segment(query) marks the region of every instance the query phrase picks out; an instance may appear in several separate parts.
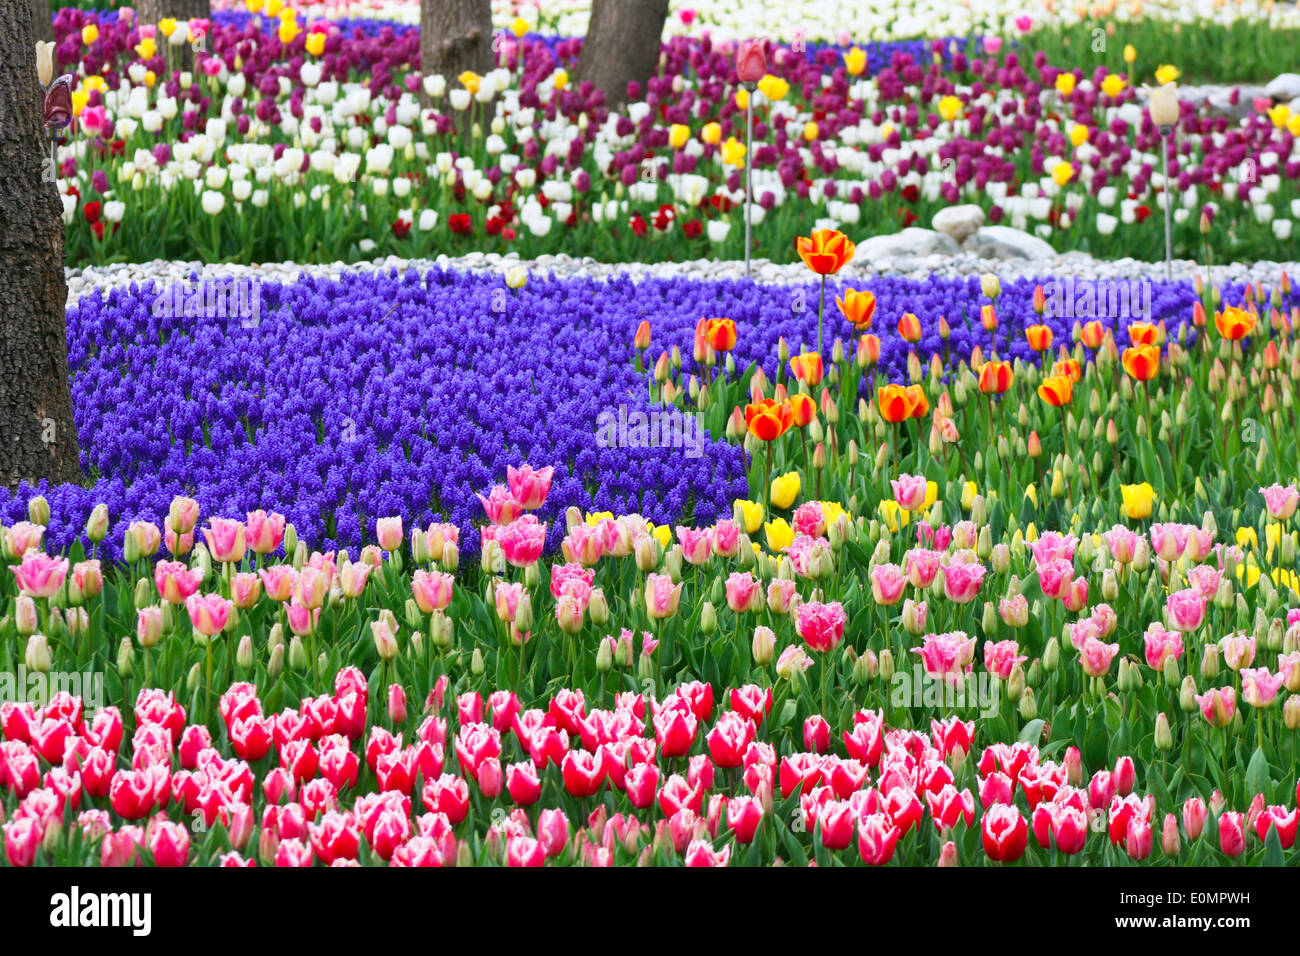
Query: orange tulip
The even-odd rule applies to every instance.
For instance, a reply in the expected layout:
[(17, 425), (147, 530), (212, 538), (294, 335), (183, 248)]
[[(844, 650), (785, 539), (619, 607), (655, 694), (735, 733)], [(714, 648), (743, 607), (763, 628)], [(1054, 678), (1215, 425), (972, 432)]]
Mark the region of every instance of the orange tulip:
[(1053, 333), (1051, 327), (1044, 325), (1033, 325), (1024, 329), (1027, 342), (1035, 352), (1044, 352), (1050, 349), (1053, 343)]
[(1079, 362), (1074, 359), (1064, 359), (1054, 363), (1052, 370), (1052, 376), (1065, 376), (1070, 379), (1072, 385), (1082, 379), (1082, 369)]
[(1041, 316), (1044, 312), (1046, 307), (1046, 297), (1042, 285), (1040, 284), (1035, 286), (1032, 302), (1032, 306), (1036, 314)]
[(771, 442), (783, 435), (793, 425), (793, 410), (790, 402), (781, 402), (771, 399), (763, 399), (760, 401), (746, 406), (745, 413), (746, 426), (750, 434), (763, 441)]
[(796, 249), (806, 266), (815, 273), (823, 276), (837, 273), (853, 258), (855, 251), (855, 244), (842, 233), (837, 230), (822, 229), (813, 231), (811, 237), (797, 237), (796, 242)]
[(900, 336), (908, 343), (915, 343), (919, 341), (922, 335), (921, 323), (915, 314), (909, 312), (903, 314), (897, 325), (897, 330)]
[(906, 397), (910, 407), (909, 417), (916, 418), (923, 418), (928, 414), (930, 407), (928, 399), (921, 385), (911, 385), (906, 388)]
[(647, 320), (643, 320), (639, 325), (634, 338), (634, 348), (638, 351), (644, 351), (649, 347), (651, 336), (650, 324)]
[(1151, 323), (1131, 323), (1128, 327), (1129, 336), (1133, 345), (1159, 345), (1159, 328)]
[(1082, 327), (1081, 338), (1084, 345), (1094, 351), (1100, 348), (1105, 338), (1106, 330), (1103, 324), (1099, 321), (1094, 320), (1088, 322)]
[(792, 358), (790, 364), (792, 373), (798, 381), (814, 386), (821, 382), (823, 375), (823, 360), (821, 355), (816, 353), (803, 353), (798, 356)]
[(1038, 395), (1047, 403), (1055, 407), (1060, 407), (1069, 403), (1072, 399), (1073, 381), (1068, 375), (1055, 374), (1043, 380), (1038, 389)]
[(993, 331), (997, 328), (998, 322), (995, 307), (991, 304), (986, 304), (981, 307), (980, 312), (981, 324), (986, 331)]
[(846, 291), (843, 299), (836, 297), (836, 302), (845, 318), (860, 331), (867, 331), (871, 326), (876, 305), (875, 295), (870, 291), (860, 291), (850, 289)]
[(1160, 348), (1155, 345), (1137, 345), (1124, 350), (1122, 354), (1122, 363), (1126, 371), (1136, 380), (1145, 382), (1155, 378), (1159, 371), (1160, 357)]
[(879, 337), (869, 334), (862, 336), (859, 342), (857, 353), (857, 361), (860, 366), (866, 367), (876, 364), (880, 358), (881, 343)]
[(1254, 330), (1257, 318), (1255, 314), (1234, 306), (1228, 306), (1221, 312), (1215, 312), (1215, 324), (1221, 336), (1228, 340), (1237, 341), (1247, 336)]
[(737, 331), (734, 321), (728, 318), (705, 319), (705, 337), (716, 352), (723, 352), (731, 350), (737, 342)]
[(1013, 376), (1011, 363), (1006, 361), (992, 360), (987, 362), (980, 368), (979, 377), (979, 390), (985, 394), (1001, 394), (1007, 391), (1012, 384)]
[(797, 393), (789, 398), (789, 402), (792, 412), (792, 420), (794, 425), (802, 427), (810, 424), (817, 414), (817, 403), (812, 397), (804, 393)]
[(879, 388), (877, 398), (882, 418), (887, 422), (897, 424), (909, 418), (911, 414), (911, 407), (908, 395), (908, 389), (900, 385), (890, 384)]

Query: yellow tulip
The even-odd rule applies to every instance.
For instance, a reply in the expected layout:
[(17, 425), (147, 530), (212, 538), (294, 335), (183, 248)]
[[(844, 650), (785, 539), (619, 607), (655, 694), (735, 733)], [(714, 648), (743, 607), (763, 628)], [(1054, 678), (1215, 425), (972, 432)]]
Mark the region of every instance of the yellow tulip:
[(156, 54), (156, 40), (152, 37), (146, 37), (139, 42), (134, 48), (140, 58), (145, 60), (153, 58)]
[(774, 508), (788, 509), (797, 498), (801, 489), (801, 479), (798, 472), (790, 472), (772, 479), (770, 491), (770, 499)]
[(1175, 82), (1181, 76), (1181, 72), (1176, 66), (1170, 65), (1161, 65), (1155, 72), (1155, 79), (1159, 85)]
[(742, 88), (737, 90), (734, 99), (736, 108), (743, 111), (748, 109), (749, 103), (749, 95), (748, 90)]
[(675, 150), (679, 150), (683, 148), (690, 138), (690, 130), (688, 126), (681, 124), (674, 124), (670, 127), (669, 144)]
[(284, 7), (282, 0), (266, 0), (266, 12), (269, 17), (277, 17)]
[(89, 92), (85, 90), (80, 89), (73, 91), (71, 96), (74, 116), (79, 116), (87, 104), (89, 97)]
[(946, 95), (938, 102), (938, 110), (942, 119), (947, 122), (951, 122), (961, 115), (964, 103), (958, 97), (951, 95)]
[(1150, 517), (1153, 509), (1154, 491), (1153, 486), (1149, 483), (1145, 482), (1140, 484), (1121, 485), (1122, 502), (1121, 513), (1131, 520), (1140, 520)]
[(1025, 542), (1032, 543), (1038, 540), (1039, 535), (1036, 526), (1033, 522), (1030, 522), (1025, 529), (1023, 537)]
[(615, 519), (613, 513), (608, 511), (596, 512), (588, 513), (584, 518), (586, 525), (593, 527), (597, 525), (604, 519)]
[(84, 45), (88, 47), (94, 44), (99, 37), (99, 31), (96, 24), (92, 23), (85, 25), (82, 29), (81, 34), (81, 38)]
[(844, 508), (838, 502), (828, 501), (819, 502), (821, 507), (825, 523), (828, 527), (836, 522), (841, 515), (847, 514)]
[(896, 501), (889, 499), (880, 501), (878, 508), (882, 520), (891, 534), (897, 533), (910, 523), (910, 513), (900, 508)]
[(857, 47), (852, 47), (843, 57), (846, 69), (849, 74), (855, 76), (861, 75), (864, 71), (867, 65), (867, 56), (865, 51)]
[(264, 4), (264, 0), (246, 0), (246, 6), (250, 13), (257, 14), (262, 8)]
[(1123, 51), (1123, 58), (1126, 63), (1130, 64), (1134, 63), (1137, 57), (1137, 52), (1134, 46), (1130, 45), (1126, 45)]
[(1086, 125), (1077, 123), (1072, 126), (1069, 136), (1072, 144), (1077, 148), (1087, 142), (1089, 134), (1089, 130)]
[(305, 42), (305, 46), (306, 52), (313, 56), (320, 57), (323, 53), (325, 48), (326, 38), (324, 33), (317, 31), (310, 34)]
[(554, 89), (558, 90), (562, 90), (567, 87), (569, 80), (568, 70), (560, 69), (554, 72), (553, 79)]
[(481, 77), (476, 73), (472, 71), (465, 71), (458, 76), (458, 81), (473, 95), (478, 93), (481, 83)]
[(794, 533), (792, 528), (785, 519), (779, 518), (764, 525), (765, 536), (769, 547), (773, 552), (785, 551), (793, 541)]
[(972, 481), (968, 481), (963, 484), (962, 491), (961, 505), (964, 510), (968, 511), (972, 508), (975, 496), (978, 494), (978, 488), (976, 482)]
[(804, 140), (810, 142), (816, 140), (818, 136), (819, 130), (818, 124), (814, 121), (810, 121), (804, 125), (803, 136)]
[(1287, 130), (1294, 136), (1300, 137), (1300, 113), (1291, 116), (1287, 122)]
[(1287, 104), (1280, 103), (1274, 106), (1267, 111), (1267, 115), (1274, 125), (1279, 128), (1286, 126), (1291, 116), (1291, 112)]
[(721, 157), (724, 164), (742, 168), (745, 164), (746, 146), (734, 137), (729, 137), (721, 146)]
[(784, 99), (788, 94), (790, 88), (788, 82), (770, 74), (766, 74), (757, 84), (759, 91), (769, 100), (775, 102)]
[(162, 33), (165, 37), (169, 37), (175, 30), (177, 26), (177, 19), (168, 17), (160, 20), (158, 24), (158, 31)]
[(1127, 86), (1127, 81), (1122, 77), (1117, 74), (1108, 74), (1104, 79), (1102, 83), (1102, 90), (1104, 94), (1113, 98), (1119, 96)]
[(715, 122), (710, 122), (704, 126), (701, 132), (701, 140), (707, 144), (716, 145), (721, 141), (721, 127), (719, 123)]
[(287, 45), (291, 43), (298, 36), (301, 31), (294, 20), (290, 19), (282, 19), (279, 27), (277, 31), (277, 35), (282, 44)]
[(151, 88), (155, 85), (157, 77), (153, 70), (147, 70), (145, 78), (145, 82), (147, 87)]
[(515, 17), (511, 24), (511, 31), (516, 38), (521, 38), (527, 34), (529, 30), (529, 24), (523, 17)]
[(662, 547), (666, 549), (670, 546), (672, 539), (672, 529), (667, 525), (656, 526), (652, 524), (647, 524), (648, 531), (657, 539)]
[(1024, 496), (1030, 499), (1031, 503), (1036, 507), (1038, 506), (1038, 499), (1036, 485), (1031, 482), (1025, 488)]
[(1235, 535), (1235, 539), (1238, 546), (1244, 549), (1249, 546), (1252, 550), (1258, 550), (1259, 546), (1258, 537), (1256, 531), (1253, 527), (1238, 527)]
[(1070, 95), (1074, 90), (1076, 83), (1076, 79), (1072, 73), (1062, 73), (1057, 75), (1055, 82), (1055, 87), (1058, 93), (1064, 96)]
[(1075, 168), (1071, 163), (1065, 162), (1061, 162), (1055, 166), (1052, 173), (1052, 177), (1055, 183), (1059, 186), (1064, 186), (1074, 178), (1075, 172)]
[(755, 534), (762, 525), (765, 514), (764, 506), (759, 503), (738, 498), (733, 505), (733, 514), (738, 510), (740, 514), (740, 522), (743, 526), (746, 533), (751, 535)]

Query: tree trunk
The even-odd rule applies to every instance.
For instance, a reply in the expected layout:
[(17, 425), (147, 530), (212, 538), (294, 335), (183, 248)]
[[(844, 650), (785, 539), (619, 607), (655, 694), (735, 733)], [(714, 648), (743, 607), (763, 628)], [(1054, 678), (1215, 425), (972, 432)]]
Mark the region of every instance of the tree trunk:
[(465, 70), (483, 74), (495, 68), (489, 0), (422, 0), (420, 13), (421, 71), (424, 75), (440, 74), (451, 84)]
[(576, 79), (580, 82), (590, 82), (605, 93), (606, 105), (613, 108), (627, 102), (627, 83), (635, 81), (643, 86), (658, 69), (662, 33), (668, 9), (668, 0), (593, 0), (588, 31), (582, 47), (576, 71)]
[[(211, 0), (139, 0), (135, 6), (137, 24), (158, 24), (163, 18), (173, 18), (178, 20), (211, 19)], [(176, 47), (170, 46), (165, 37), (158, 35), (156, 39), (159, 51), (166, 56), (169, 69), (192, 73), (194, 65), (194, 56), (189, 43)]]
[(51, 41), (55, 38), (52, 23), (52, 13), (50, 0), (31, 0), (31, 4), (36, 41)]
[(0, 344), (0, 481), (12, 488), (21, 480), (63, 482), (80, 480), (78, 441), (73, 421), (66, 348), (63, 207), (54, 180), (43, 175), (48, 154), (41, 109), (42, 96), (37, 76), (32, 11), (28, 4), (0, 2), (0, 171)]

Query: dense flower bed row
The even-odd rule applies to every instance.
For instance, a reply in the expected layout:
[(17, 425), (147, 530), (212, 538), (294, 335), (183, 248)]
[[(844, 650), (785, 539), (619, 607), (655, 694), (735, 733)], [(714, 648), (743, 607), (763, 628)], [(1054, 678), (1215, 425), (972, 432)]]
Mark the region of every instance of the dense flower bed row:
[[(1212, 240), (1231, 256), (1283, 259), (1300, 202), (1299, 114), (1267, 101), (1239, 121), (1183, 103), (1167, 192), (1161, 169), (1162, 140), (1136, 89), (1145, 80), (1126, 69), (1048, 63), (1042, 53), (1008, 52), (997, 39), (932, 45), (946, 65), (898, 48), (767, 49), (765, 73), (754, 94), (753, 156), (746, 156), (743, 100), (730, 44), (680, 36), (665, 44), (665, 68), (622, 114), (608, 115), (597, 92), (568, 80), (581, 41), (508, 40), (499, 45), (500, 67), (486, 76), (426, 77), (413, 71), (419, 40), (413, 32), (346, 33), (327, 22), (283, 18), (272, 35), (254, 26), (215, 25), (193, 79), (167, 73), (165, 53), (172, 37), (144, 37), (121, 18), (97, 26), (75, 11), (63, 12), (58, 61), (80, 64), (73, 133), (58, 152), (71, 262), (189, 256), (196, 245), (210, 258), (326, 260), (478, 249), (534, 255), (557, 250), (615, 260), (743, 256), (743, 166), (753, 164), (756, 252), (782, 262), (793, 258), (788, 238), (808, 216), (861, 237), (929, 221), (936, 210), (956, 202), (979, 202), (990, 220), (1035, 232), (1059, 247), (1156, 258), (1163, 254), (1162, 205), (1173, 192), (1175, 254), (1198, 257), (1204, 248), (1200, 213), (1212, 212)], [(1167, 63), (1158, 78), (1178, 76)]]
[[(663, 351), (682, 351), (681, 387), (703, 372), (689, 346), (700, 315), (732, 316), (741, 331), (732, 359), (741, 370), (757, 362), (771, 378), (781, 374), (780, 345), (815, 344), (820, 290), (816, 285), (777, 287), (738, 282), (556, 280), (535, 276), (516, 291), (502, 278), (432, 271), (260, 284), (244, 292), (249, 307), (240, 312), (236, 296), (220, 317), (207, 309), (218, 282), (93, 293), (68, 312), (68, 334), (75, 412), (85, 469), (97, 482), (45, 491), (55, 505), (52, 543), (63, 548), (81, 531), (94, 503), (106, 502), (114, 515), (157, 521), (179, 485), (218, 513), (278, 508), (319, 548), (359, 547), (372, 520), (386, 513), (456, 523), (472, 553), (478, 494), (509, 464), (524, 460), (556, 463), (559, 472), (553, 517), (572, 504), (584, 509), (641, 511), (654, 521), (710, 520), (746, 494), (743, 462), (721, 439), (728, 409), (717, 403), (703, 420), (702, 456), (684, 459), (680, 448), (601, 448), (600, 414), (647, 408), (646, 379), (626, 364), (639, 323), (651, 322), (648, 361)], [(907, 376), (909, 351), (926, 363), (995, 348), (1003, 357), (1032, 361), (1037, 357), (1019, 330), (1036, 323), (1033, 280), (1008, 281), (1000, 299), (1001, 327), (991, 333), (979, 324), (980, 281), (973, 279), (924, 282), (881, 278), (857, 287), (871, 290), (883, 315), (916, 314), (922, 338), (911, 344), (895, 333), (882, 335), (878, 369), (893, 380)], [(1185, 283), (1150, 283), (1149, 319), (1194, 339), (1190, 318), (1195, 292)], [(853, 327), (832, 305), (849, 285), (832, 283), (824, 340), (852, 342)], [(0, 517), (15, 521), (24, 513), (27, 488), (0, 492)], [(1066, 341), (1074, 320), (1063, 315), (1045, 322)], [(174, 315), (158, 315), (178, 290), (183, 298)], [(1128, 345), (1122, 322), (1107, 319), (1121, 344)], [(1239, 302), (1240, 286), (1225, 291)]]

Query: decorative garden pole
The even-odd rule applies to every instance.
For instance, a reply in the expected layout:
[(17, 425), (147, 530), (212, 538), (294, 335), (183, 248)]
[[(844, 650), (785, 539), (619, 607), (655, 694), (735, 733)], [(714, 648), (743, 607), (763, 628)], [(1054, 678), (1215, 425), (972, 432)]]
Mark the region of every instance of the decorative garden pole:
[(742, 88), (746, 90), (746, 131), (744, 212), (745, 224), (745, 261), (746, 277), (750, 278), (751, 266), (751, 216), (752, 194), (752, 118), (753, 106), (752, 99), (758, 82), (767, 73), (765, 41), (761, 39), (749, 39), (738, 44), (735, 56), (737, 75)]
[(1164, 199), (1166, 260), (1166, 278), (1172, 280), (1172, 234), (1171, 229), (1172, 201), (1168, 169), (1168, 152), (1174, 141), (1176, 127), (1179, 117), (1179, 106), (1175, 84), (1167, 83), (1158, 89), (1150, 92), (1149, 115), (1161, 134), (1162, 164), (1164, 183)]

